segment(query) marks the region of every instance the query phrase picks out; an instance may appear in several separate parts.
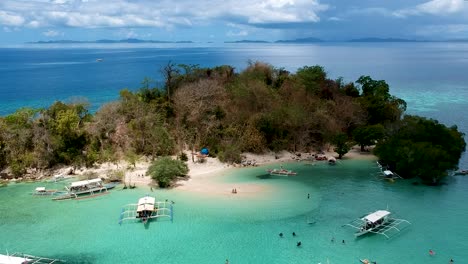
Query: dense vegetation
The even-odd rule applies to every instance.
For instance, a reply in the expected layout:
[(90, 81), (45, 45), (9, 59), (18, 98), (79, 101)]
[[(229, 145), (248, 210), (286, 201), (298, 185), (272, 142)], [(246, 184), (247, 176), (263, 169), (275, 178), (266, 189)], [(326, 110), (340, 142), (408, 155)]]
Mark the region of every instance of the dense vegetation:
[(91, 166), (95, 163), (125, 159), (132, 164), (142, 155), (153, 158), (177, 154), (185, 149), (198, 150), (202, 147), (208, 147), (211, 154), (226, 162), (239, 162), (242, 151), (260, 153), (267, 150), (314, 151), (333, 145), (340, 158), (348, 152), (351, 144), (359, 144), (364, 151), (366, 146), (377, 144), (377, 154), (403, 177), (419, 177), (437, 182), (451, 169), (455, 169), (461, 154), (465, 148), (463, 136), (456, 127), (448, 128), (434, 121), (415, 117), (403, 117), (406, 109), (406, 102), (389, 94), (389, 85), (384, 81), (362, 76), (354, 83), (346, 83), (341, 79), (331, 80), (321, 66), (306, 66), (293, 73), (259, 62), (251, 62), (246, 69), (238, 73), (230, 66), (220, 66), (212, 68), (201, 68), (195, 65), (177, 65), (169, 62), (162, 70), (165, 78), (164, 87), (156, 87), (150, 79), (145, 79), (137, 92), (122, 90), (118, 101), (105, 104), (93, 115), (89, 114), (85, 102), (57, 102), (46, 109), (20, 109), (15, 113), (0, 119), (0, 170), (8, 167), (13, 176), (23, 175), (28, 168), (46, 169), (58, 164), (68, 164), (78, 166)]

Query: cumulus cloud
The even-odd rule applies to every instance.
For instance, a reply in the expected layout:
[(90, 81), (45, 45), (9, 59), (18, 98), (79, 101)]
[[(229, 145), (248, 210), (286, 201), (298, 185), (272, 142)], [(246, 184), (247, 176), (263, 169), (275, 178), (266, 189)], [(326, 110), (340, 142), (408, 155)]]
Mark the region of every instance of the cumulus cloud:
[(25, 20), (21, 15), (11, 12), (7, 12), (0, 10), (0, 24), (6, 26), (21, 26), (24, 24)]
[(229, 37), (239, 37), (248, 36), (249, 34), (247, 30), (233, 31), (231, 30), (226, 33), (226, 35)]
[(426, 14), (435, 15), (448, 15), (461, 12), (465, 10), (466, 12), (466, 8), (467, 2), (464, 0), (432, 0), (427, 2), (420, 4), (410, 8), (401, 9), (394, 12), (393, 15), (399, 17), (406, 17), (416, 15), (422, 15)]
[(2, 0), (0, 4), (0, 25), (9, 26), (60, 27), (60, 26), (71, 27), (96, 28), (109, 27), (157, 27), (161, 28), (177, 26), (189, 27), (199, 23), (222, 21), (230, 21), (252, 25), (315, 22), (320, 20), (319, 13), (328, 9), (328, 5), (323, 4), (316, 0), (201, 0), (197, 1), (189, 0), (162, 0), (158, 1), (150, 0), (113, 0), (111, 4), (108, 0)]
[(50, 30), (50, 29), (46, 31), (41, 34), (47, 37), (52, 37), (61, 36), (64, 34), (58, 31)]

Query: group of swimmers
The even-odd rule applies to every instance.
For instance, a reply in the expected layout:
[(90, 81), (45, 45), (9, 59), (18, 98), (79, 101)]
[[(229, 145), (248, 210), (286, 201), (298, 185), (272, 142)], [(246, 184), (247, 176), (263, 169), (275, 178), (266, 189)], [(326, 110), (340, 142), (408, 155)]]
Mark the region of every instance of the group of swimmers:
[[(300, 247), (302, 244), (301, 240), (300, 242), (299, 240), (296, 245), (298, 247)], [(282, 239), (283, 237), (284, 236), (282, 232), (278, 234)], [(292, 232), (292, 236), (295, 237), (296, 237), (296, 233), (294, 232)]]

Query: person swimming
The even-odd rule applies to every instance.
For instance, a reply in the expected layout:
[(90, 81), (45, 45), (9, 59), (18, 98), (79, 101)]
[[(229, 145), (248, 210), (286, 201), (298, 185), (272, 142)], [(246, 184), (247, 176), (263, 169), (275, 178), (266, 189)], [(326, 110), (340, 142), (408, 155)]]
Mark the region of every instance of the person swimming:
[(279, 236), (282, 238), (283, 237), (283, 233), (279, 233)]
[(291, 233), (293, 234), (291, 235), (296, 236), (296, 233), (294, 232)]
[(298, 243), (297, 241), (297, 247), (300, 247), (302, 243), (301, 242), (300, 240)]

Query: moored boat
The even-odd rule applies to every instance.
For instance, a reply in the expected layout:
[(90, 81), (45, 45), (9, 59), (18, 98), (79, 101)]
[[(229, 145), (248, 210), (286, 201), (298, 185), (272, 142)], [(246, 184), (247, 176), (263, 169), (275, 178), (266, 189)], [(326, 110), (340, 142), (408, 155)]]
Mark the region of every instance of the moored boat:
[(280, 169), (269, 169), (265, 170), (271, 175), (282, 176), (292, 176), (297, 175), (297, 173), (291, 170), (284, 169), (282, 166)]
[(45, 264), (60, 263), (64, 263), (65, 261), (58, 259), (54, 259), (36, 256), (20, 253), (15, 253), (13, 254), (8, 254), (6, 255), (0, 254), (0, 264)]
[(461, 171), (457, 171), (453, 174), (456, 175), (468, 175), (468, 170), (459, 170)]
[(101, 194), (107, 192), (108, 188), (104, 185), (101, 179), (97, 178), (98, 179), (85, 180), (81, 181), (73, 182), (67, 187), (65, 187), (67, 191), (64, 195), (55, 198), (52, 200), (56, 200), (73, 199), (78, 198), (78, 196), (83, 195), (96, 196)]
[(173, 217), (173, 202), (163, 201), (156, 201), (155, 197), (154, 197), (148, 195), (139, 199), (137, 204), (129, 204), (124, 206), (121, 211), (119, 223), (120, 224), (125, 221), (130, 220), (140, 220), (145, 226), (149, 221), (150, 219), (164, 217), (169, 217), (172, 223)]
[(55, 189), (49, 190), (48, 190), (44, 187), (37, 187), (33, 193), (31, 194), (34, 195), (44, 196), (51, 195), (58, 195), (66, 193), (63, 191), (59, 191)]
[(390, 217), (391, 213), (386, 210), (378, 210), (374, 212), (357, 219), (346, 225), (357, 229), (354, 236), (358, 237), (368, 233), (373, 233), (383, 235), (388, 238), (390, 237), (389, 232), (394, 231), (399, 232), (401, 229), (400, 225), (405, 224), (412, 224), (408, 221), (403, 219), (396, 219)]

